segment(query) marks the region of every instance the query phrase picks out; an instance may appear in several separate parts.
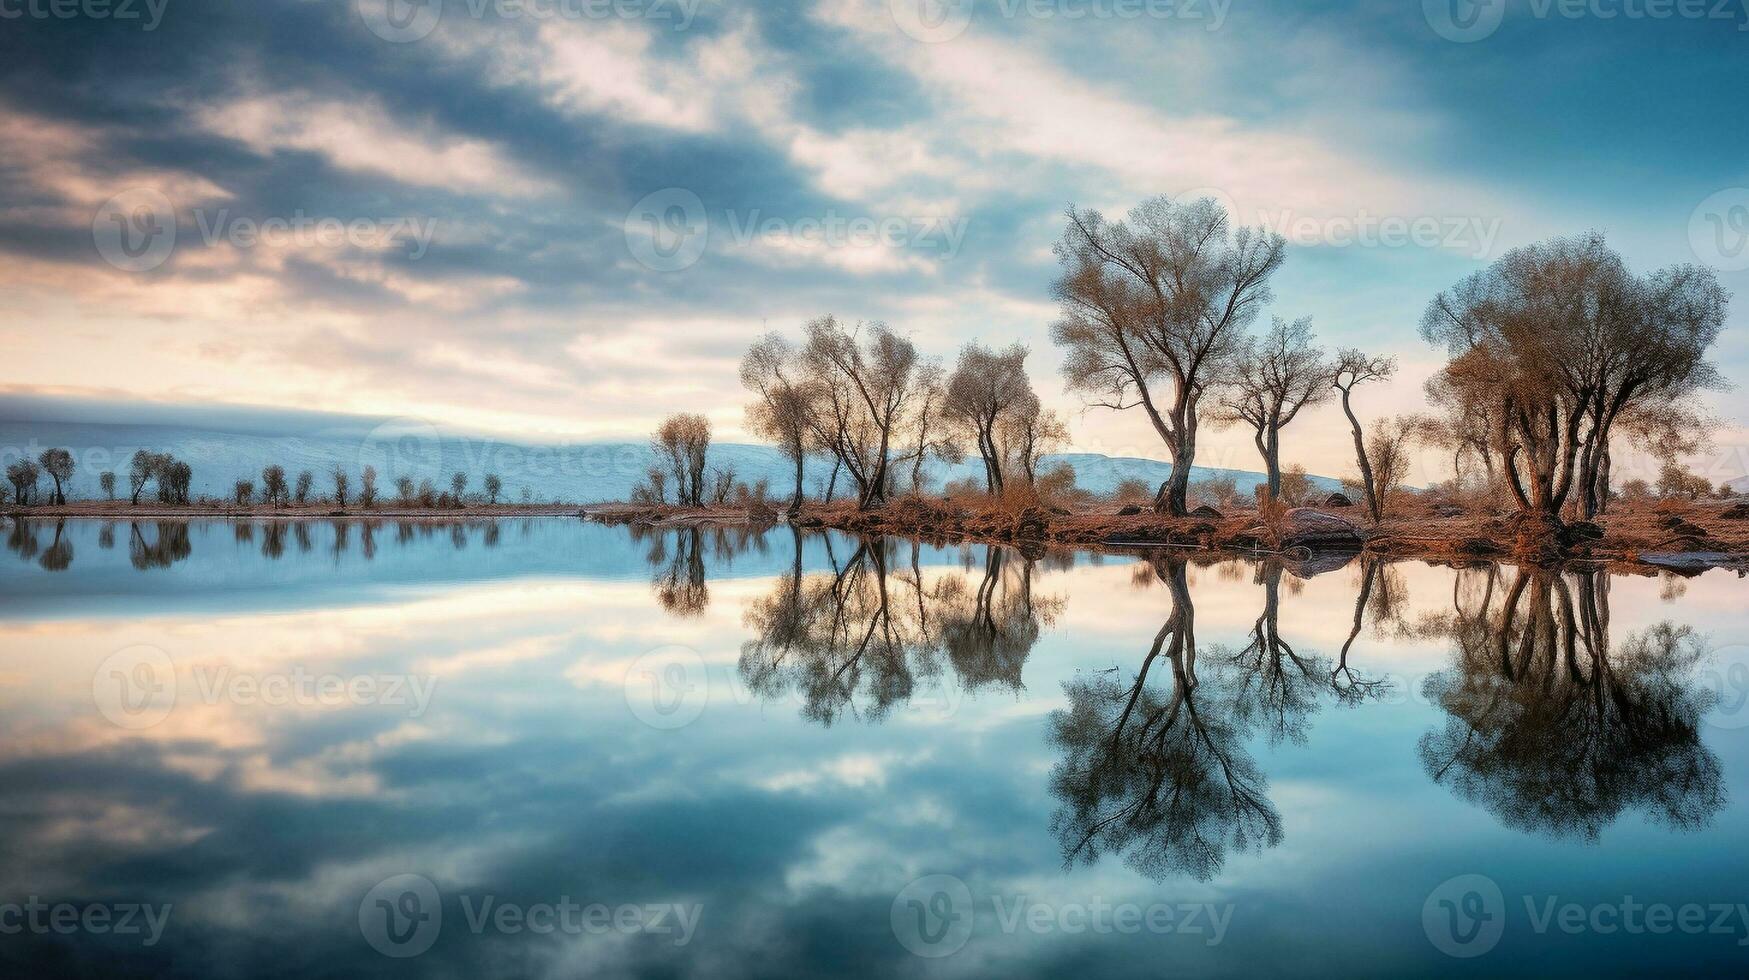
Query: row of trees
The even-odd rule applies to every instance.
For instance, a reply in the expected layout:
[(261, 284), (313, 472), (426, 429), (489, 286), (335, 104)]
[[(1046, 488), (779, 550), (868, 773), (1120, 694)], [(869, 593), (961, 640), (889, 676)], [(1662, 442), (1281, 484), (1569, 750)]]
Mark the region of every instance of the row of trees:
[(841, 474), (847, 474), (862, 509), (886, 503), (903, 487), (920, 491), (930, 459), (956, 464), (975, 454), (982, 464), (987, 491), (999, 494), (1014, 482), (1030, 485), (1039, 480), (1039, 459), (1067, 438), (1067, 429), (1055, 414), (1043, 408), (1024, 369), (1028, 350), (1018, 345), (999, 351), (974, 344), (964, 347), (951, 374), (938, 360), (919, 354), (913, 342), (879, 322), (848, 327), (830, 315), (807, 323), (800, 345), (775, 332), (758, 340), (742, 359), (741, 380), (758, 398), (747, 410), (750, 429), (777, 444), (794, 466), (793, 510), (803, 498), (806, 462), (812, 456), (832, 461), (826, 496), (831, 499)]
[(36, 501), (42, 476), (48, 475), (54, 483), (49, 502), (58, 505), (66, 503), (65, 486), (70, 480), (75, 468), (75, 461), (70, 452), (60, 447), (44, 450), (35, 461), (25, 457), (15, 461), (7, 467), (6, 476), (15, 502), (25, 507)]
[(1066, 381), (1090, 406), (1142, 411), (1165, 444), (1174, 469), (1157, 494), (1156, 509), (1183, 514), (1201, 423), (1249, 425), (1267, 471), (1270, 495), (1279, 495), (1281, 431), (1305, 409), (1337, 394), (1352, 430), (1361, 489), (1376, 520), (1418, 443), (1450, 450), (1460, 479), (1465, 458), (1479, 459), (1489, 480), (1502, 480), (1522, 509), (1558, 522), (1568, 502), (1586, 519), (1600, 512), (1609, 500), (1612, 445), (1622, 435), (1668, 462), (1702, 445), (1712, 422), (1693, 406), (1695, 393), (1724, 384), (1706, 355), (1722, 328), (1728, 297), (1709, 268), (1680, 264), (1646, 276), (1635, 275), (1598, 234), (1519, 248), (1433, 299), (1420, 324), (1425, 339), (1446, 347), (1452, 359), (1426, 388), (1437, 413), (1379, 420), (1366, 433), (1352, 405), (1355, 387), (1391, 377), (1394, 361), (1349, 349), (1329, 357), (1315, 346), (1310, 320), (1276, 320), (1262, 338), (1248, 332), (1272, 297), (1270, 281), (1285, 259), (1285, 240), (1263, 229), (1231, 228), (1225, 210), (1212, 199), (1178, 203), (1163, 197), (1145, 201), (1120, 222), (1072, 209), (1056, 253), (1064, 270), (1053, 286), (1062, 308), (1052, 336), (1065, 352)]

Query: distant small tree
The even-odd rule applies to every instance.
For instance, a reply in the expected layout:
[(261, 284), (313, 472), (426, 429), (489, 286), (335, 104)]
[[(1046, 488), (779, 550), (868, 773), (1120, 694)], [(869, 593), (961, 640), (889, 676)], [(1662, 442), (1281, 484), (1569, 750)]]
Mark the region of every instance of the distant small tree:
[(43, 472), (53, 480), (54, 486), (52, 501), (53, 505), (64, 505), (66, 501), (64, 486), (71, 478), (75, 468), (75, 462), (70, 452), (63, 448), (51, 448), (42, 452), (38, 458)]
[(1704, 477), (1695, 474), (1685, 467), (1675, 462), (1667, 462), (1663, 465), (1657, 484), (1658, 495), (1667, 499), (1683, 498), (1693, 500), (1712, 495), (1713, 490), (1711, 482)]
[(28, 506), (36, 491), (40, 476), (40, 470), (37, 463), (26, 458), (16, 461), (7, 468), (7, 479), (12, 484), (14, 500), (21, 506)]
[(295, 502), (300, 505), (306, 504), (313, 487), (313, 474), (309, 469), (300, 472), (297, 478), (294, 494)]
[(488, 496), (489, 503), (495, 505), (498, 497), (502, 491), (502, 483), (498, 475), (494, 474), (487, 474), (484, 480), (484, 489)]
[(99, 478), (100, 488), (105, 495), (107, 500), (113, 501), (115, 498), (115, 492), (117, 483), (116, 474), (112, 471), (105, 471), (100, 474)]
[(1112, 495), (1114, 500), (1120, 503), (1141, 505), (1149, 503), (1154, 498), (1154, 489), (1145, 481), (1138, 478), (1128, 478), (1119, 482)]
[(429, 509), (437, 505), (437, 494), (433, 482), (429, 478), (421, 480), (418, 491), (418, 501), (421, 507)]
[(1623, 483), (1618, 495), (1621, 499), (1629, 501), (1642, 501), (1651, 498), (1653, 493), (1652, 488), (1646, 480), (1638, 478), (1632, 478)]
[(463, 472), (458, 471), (452, 475), (451, 481), (452, 495), (455, 506), (459, 507), (464, 506), (465, 492), (468, 482), (468, 476)]
[(404, 505), (411, 505), (415, 499), (416, 489), (414, 481), (408, 476), (401, 476), (396, 479), (396, 492), (399, 502)]
[(279, 504), (288, 501), (286, 478), (284, 468), (276, 464), (265, 467), (262, 472), (262, 497), (264, 502), (270, 504)]
[(136, 451), (131, 458), (128, 477), (132, 505), (137, 505), (144, 488), (158, 473), (159, 456), (144, 449)]
[(373, 466), (365, 465), (361, 472), (359, 498), (360, 506), (368, 510), (374, 506), (377, 496), (377, 473)]
[(702, 506), (705, 494), (704, 481), (708, 449), (711, 437), (711, 425), (704, 416), (690, 413), (677, 413), (664, 420), (651, 441), (656, 456), (665, 462), (675, 478), (677, 502), (684, 506)]
[(234, 501), (240, 505), (245, 505), (251, 502), (255, 490), (253, 482), (245, 479), (240, 479), (235, 482), (234, 489)]
[(344, 509), (347, 503), (350, 483), (348, 474), (344, 469), (337, 466), (333, 469), (331, 476), (334, 488), (335, 505)]

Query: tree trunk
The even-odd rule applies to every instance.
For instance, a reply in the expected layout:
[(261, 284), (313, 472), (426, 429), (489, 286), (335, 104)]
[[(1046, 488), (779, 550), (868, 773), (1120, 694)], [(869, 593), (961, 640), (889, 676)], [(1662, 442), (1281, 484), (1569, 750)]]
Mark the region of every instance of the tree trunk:
[(805, 451), (797, 451), (795, 457), (795, 484), (790, 509), (791, 513), (799, 513), (802, 504), (804, 491), (804, 477)]
[(1351, 407), (1350, 389), (1344, 388), (1342, 392), (1342, 403), (1343, 409), (1351, 425), (1353, 440), (1362, 482), (1362, 487), (1369, 512), (1375, 522), (1382, 520), (1382, 513), (1377, 496), (1373, 471), (1366, 452), (1362, 427)]

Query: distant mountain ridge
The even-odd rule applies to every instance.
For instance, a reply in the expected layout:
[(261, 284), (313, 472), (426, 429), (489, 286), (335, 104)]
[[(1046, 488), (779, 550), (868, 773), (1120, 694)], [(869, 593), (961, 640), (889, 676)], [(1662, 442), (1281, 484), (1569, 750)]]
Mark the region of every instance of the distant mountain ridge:
[[(424, 423), (400, 421), (330, 426), (326, 430), (284, 435), (183, 424), (136, 424), (84, 421), (0, 421), (0, 453), (7, 463), (23, 452), (33, 456), (50, 447), (65, 447), (73, 452), (77, 466), (70, 490), (73, 497), (99, 497), (99, 473), (109, 469), (117, 473), (119, 495), (125, 495), (128, 460), (138, 448), (171, 453), (193, 466), (193, 493), (225, 498), (239, 478), (260, 484), (262, 468), (273, 463), (284, 467), (291, 481), (306, 468), (315, 474), (318, 495), (332, 491), (328, 473), (338, 464), (351, 474), (354, 490), (362, 467), (372, 465), (379, 473), (379, 492), (390, 497), (398, 477), (432, 481), (446, 491), (453, 472), (467, 473), (470, 493), (480, 491), (485, 474), (496, 473), (503, 482), (504, 499), (544, 501), (592, 502), (625, 500), (656, 459), (648, 444), (627, 442), (524, 443), (444, 433)], [(1078, 485), (1098, 494), (1109, 494), (1125, 479), (1139, 479), (1155, 487), (1169, 475), (1170, 465), (1164, 461), (1080, 453), (1047, 456), (1046, 464), (1067, 463), (1075, 470)], [(734, 467), (738, 479), (751, 483), (765, 478), (774, 494), (786, 494), (793, 485), (793, 466), (775, 448), (757, 445), (719, 444), (711, 446), (710, 465)], [(1228, 477), (1246, 495), (1265, 478), (1253, 471), (1195, 467), (1192, 481)], [(927, 470), (931, 486), (939, 487), (949, 480), (982, 477), (976, 462), (954, 466), (934, 465)], [(828, 460), (810, 460), (806, 480), (810, 496), (822, 492), (830, 469)], [(1338, 481), (1324, 477), (1311, 478), (1322, 489), (1338, 489)], [(838, 483), (840, 495), (849, 488), (847, 475)]]

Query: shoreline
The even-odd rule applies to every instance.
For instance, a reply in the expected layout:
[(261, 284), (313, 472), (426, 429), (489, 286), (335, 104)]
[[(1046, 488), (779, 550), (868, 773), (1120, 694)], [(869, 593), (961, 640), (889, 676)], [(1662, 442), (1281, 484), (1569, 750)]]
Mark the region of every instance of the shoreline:
[(1692, 501), (1621, 504), (1594, 523), (1575, 522), (1559, 533), (1509, 511), (1412, 504), (1374, 525), (1358, 507), (1300, 507), (1270, 524), (1253, 507), (1175, 517), (1106, 503), (1072, 512), (1042, 505), (1014, 506), (987, 500), (964, 502), (932, 498), (904, 498), (864, 512), (850, 502), (806, 503), (798, 515), (723, 507), (696, 508), (615, 503), (581, 504), (485, 504), (450, 510), (389, 506), (336, 508), (331, 504), (298, 506), (214, 504), (184, 506), (85, 500), (64, 505), (0, 508), (0, 516), (17, 520), (196, 521), (388, 521), (442, 523), (525, 518), (565, 518), (660, 529), (792, 525), (796, 527), (919, 539), (936, 544), (983, 543), (1021, 547), (1068, 547), (1109, 554), (1133, 554), (1169, 548), (1255, 558), (1272, 557), (1313, 566), (1360, 555), (1458, 565), (1498, 562), (1538, 564), (1599, 564), (1630, 571), (1692, 574), (1718, 567), (1749, 574), (1749, 508), (1724, 502)]

